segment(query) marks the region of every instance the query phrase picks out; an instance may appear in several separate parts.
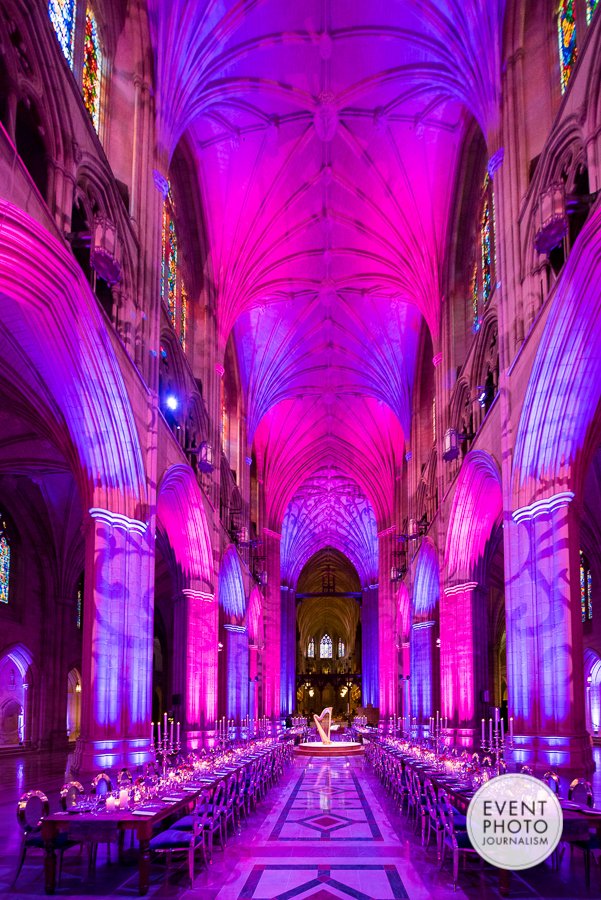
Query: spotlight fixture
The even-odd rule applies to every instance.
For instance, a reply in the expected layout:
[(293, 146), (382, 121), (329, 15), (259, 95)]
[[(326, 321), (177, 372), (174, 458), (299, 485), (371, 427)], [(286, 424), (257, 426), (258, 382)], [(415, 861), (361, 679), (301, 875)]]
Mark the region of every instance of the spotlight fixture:
[(168, 410), (175, 411), (178, 407), (178, 400), (176, 396), (172, 394), (170, 394), (166, 397), (165, 404)]

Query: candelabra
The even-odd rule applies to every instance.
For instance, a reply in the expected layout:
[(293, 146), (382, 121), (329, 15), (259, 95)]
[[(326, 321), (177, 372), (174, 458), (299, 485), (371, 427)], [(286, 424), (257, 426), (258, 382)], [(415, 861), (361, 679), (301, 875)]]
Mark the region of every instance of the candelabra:
[(436, 759), (438, 759), (444, 746), (444, 738), (443, 734), (447, 727), (448, 718), (444, 717), (441, 717), (439, 711), (436, 712), (436, 717), (430, 717), (429, 724), (429, 738), (434, 750)]
[(163, 731), (161, 731), (161, 725), (160, 721), (156, 723), (157, 729), (156, 744), (155, 741), (155, 731), (154, 727), (155, 723), (151, 721), (151, 740), (150, 749), (153, 756), (160, 762), (162, 778), (166, 778), (168, 761), (168, 757), (174, 757), (178, 755), (181, 748), (180, 739), (180, 722), (177, 721), (175, 741), (174, 738), (174, 723), (173, 719), (168, 720), (167, 714), (165, 712), (163, 722)]
[(496, 776), (502, 774), (506, 768), (504, 760), (504, 753), (505, 749), (513, 749), (513, 716), (509, 720), (509, 732), (508, 736), (505, 735), (504, 722), (500, 715), (500, 709), (495, 707), (494, 712), (494, 718), (488, 718), (488, 740), (486, 734), (486, 720), (482, 717), (481, 724), (481, 748), (483, 752), (494, 754), (495, 760), (494, 772)]

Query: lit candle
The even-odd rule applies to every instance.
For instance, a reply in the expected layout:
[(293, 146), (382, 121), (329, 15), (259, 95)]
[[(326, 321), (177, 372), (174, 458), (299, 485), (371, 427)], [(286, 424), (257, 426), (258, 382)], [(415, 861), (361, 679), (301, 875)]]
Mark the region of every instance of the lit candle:
[(177, 725), (177, 730), (176, 741), (179, 746), (180, 742), (180, 723), (178, 720)]
[(119, 793), (119, 807), (122, 809), (128, 809), (129, 803), (129, 794), (128, 789), (122, 788)]
[(109, 794), (106, 799), (106, 803), (105, 806), (107, 813), (111, 813), (115, 811), (116, 805), (116, 801), (113, 796)]
[(157, 723), (158, 741), (158, 745), (160, 748), (161, 740), (161, 726), (160, 719)]
[(494, 714), (495, 712), (495, 725), (498, 725), (499, 721), (499, 708), (495, 707)]
[(163, 726), (164, 739), (167, 739), (167, 725), (168, 719), (167, 712), (165, 712), (164, 715), (164, 728)]
[(489, 718), (489, 746), (492, 747), (492, 735), (493, 727), (492, 718)]
[(154, 722), (151, 722), (151, 734), (150, 739), (152, 744), (154, 741)]
[(439, 725), (439, 712), (437, 709), (436, 714), (436, 728), (438, 731)]
[(483, 745), (485, 741), (485, 720), (486, 719), (482, 718), (481, 723), (481, 741)]
[(172, 748), (173, 746), (174, 728), (174, 724), (173, 717), (170, 721), (170, 744)]
[(513, 717), (510, 717), (509, 722), (509, 734), (510, 742), (513, 742), (513, 721), (514, 723)]
[(500, 722), (501, 732), (501, 741), (503, 744), (504, 740), (504, 722), (502, 718)]

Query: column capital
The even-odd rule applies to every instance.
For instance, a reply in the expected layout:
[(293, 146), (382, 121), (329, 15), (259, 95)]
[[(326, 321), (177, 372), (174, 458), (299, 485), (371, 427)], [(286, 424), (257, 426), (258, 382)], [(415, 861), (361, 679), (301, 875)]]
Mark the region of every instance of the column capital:
[(181, 591), (183, 596), (193, 600), (201, 600), (207, 602), (213, 602), (215, 598), (214, 593), (207, 591), (199, 590), (190, 588), (186, 588)]
[(569, 504), (574, 498), (574, 491), (563, 491), (546, 498), (540, 499), (526, 506), (520, 508), (512, 512), (512, 519), (517, 525), (521, 522), (532, 520), (539, 516), (549, 514), (560, 508)]
[(444, 588), (444, 593), (446, 596), (450, 596), (468, 591), (472, 591), (476, 589), (479, 585), (479, 583), (474, 581), (470, 581), (462, 583), (447, 586), (449, 587)]
[(265, 526), (262, 530), (263, 534), (267, 536), (271, 537), (277, 540), (281, 540), (281, 534), (266, 527)]
[(88, 511), (91, 518), (108, 525), (112, 528), (116, 528), (128, 532), (136, 533), (140, 535), (144, 535), (148, 527), (148, 523), (132, 518), (120, 513), (116, 513), (99, 507), (91, 507)]

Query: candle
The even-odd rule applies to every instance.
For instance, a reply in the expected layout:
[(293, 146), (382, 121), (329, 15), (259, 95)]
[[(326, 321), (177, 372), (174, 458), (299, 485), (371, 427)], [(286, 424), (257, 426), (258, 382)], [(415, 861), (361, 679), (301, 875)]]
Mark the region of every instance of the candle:
[(485, 720), (486, 719), (482, 718), (481, 723), (481, 741), (483, 745), (485, 741)]
[(119, 792), (119, 807), (124, 810), (128, 808), (129, 804), (129, 793), (127, 789), (123, 788)]
[(157, 723), (158, 741), (158, 745), (160, 748), (161, 740), (161, 726), (160, 719)]
[(164, 721), (163, 734), (165, 741), (167, 738), (167, 725), (168, 717), (166, 711), (164, 714)]
[(178, 746), (180, 743), (180, 723), (178, 720), (177, 725), (177, 731), (176, 740)]
[(495, 725), (498, 725), (499, 721), (499, 708), (495, 707), (494, 714), (495, 712)]
[(173, 747), (174, 727), (174, 723), (173, 718), (171, 718), (170, 723), (170, 743), (171, 747)]
[(151, 741), (151, 745), (154, 741), (154, 722), (151, 722), (151, 735), (150, 737)]
[(438, 731), (439, 725), (439, 712), (437, 709), (436, 714), (436, 728)]
[(106, 802), (105, 806), (107, 813), (111, 813), (115, 811), (116, 805), (116, 801), (114, 797), (110, 794), (106, 797)]
[(501, 729), (501, 741), (503, 744), (504, 740), (504, 722), (502, 718), (500, 723)]
[(492, 718), (489, 718), (489, 746), (492, 747), (492, 728), (493, 724), (492, 722)]
[(509, 722), (509, 732), (510, 742), (513, 743), (513, 721), (514, 723), (513, 717), (510, 717)]

